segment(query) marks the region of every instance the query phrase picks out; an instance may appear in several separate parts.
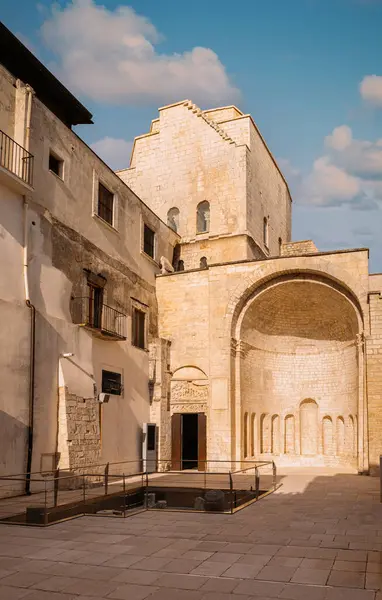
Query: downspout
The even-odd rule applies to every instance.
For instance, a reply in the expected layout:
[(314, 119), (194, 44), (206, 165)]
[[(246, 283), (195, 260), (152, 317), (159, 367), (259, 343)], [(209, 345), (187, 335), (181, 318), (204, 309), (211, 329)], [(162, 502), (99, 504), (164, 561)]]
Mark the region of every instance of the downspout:
[[(28, 202), (24, 195), (24, 224), (23, 269), (25, 296), (26, 305), (31, 310), (30, 339), (30, 363), (29, 386), (29, 416), (27, 442), (27, 463), (26, 470), (25, 491), (26, 495), (31, 495), (31, 475), (33, 447), (34, 411), (35, 385), (35, 337), (36, 311), (34, 306), (30, 300), (30, 295), (28, 275)], [(29, 151), (30, 129), (33, 89), (26, 85), (27, 99), (26, 123), (24, 148)]]

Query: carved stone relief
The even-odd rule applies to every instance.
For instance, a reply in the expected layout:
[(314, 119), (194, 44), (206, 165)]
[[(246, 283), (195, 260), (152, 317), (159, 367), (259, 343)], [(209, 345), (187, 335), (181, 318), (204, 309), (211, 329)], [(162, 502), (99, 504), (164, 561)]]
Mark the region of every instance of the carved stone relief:
[(186, 413), (203, 412), (207, 412), (208, 392), (208, 385), (196, 385), (192, 382), (184, 381), (179, 381), (177, 382), (172, 382), (171, 387), (171, 413), (178, 412)]

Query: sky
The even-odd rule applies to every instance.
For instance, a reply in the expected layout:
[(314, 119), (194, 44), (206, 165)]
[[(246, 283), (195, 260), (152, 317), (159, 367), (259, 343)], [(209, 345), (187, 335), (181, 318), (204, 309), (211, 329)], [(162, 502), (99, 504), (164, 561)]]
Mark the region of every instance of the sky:
[(19, 0), (15, 3), (0, 0), (0, 18), (81, 101), (93, 113), (94, 125), (78, 126), (75, 131), (114, 169), (128, 167), (133, 138), (147, 132), (159, 106), (189, 98), (202, 108), (234, 104), (253, 117), (285, 176), (293, 197), (292, 240), (313, 239), (320, 251), (370, 247), (370, 272), (382, 271), (382, 0), (243, 0), (236, 5), (230, 0), (212, 0), (185, 2), (170, 0), (60, 0), (54, 3), (49, 0)]

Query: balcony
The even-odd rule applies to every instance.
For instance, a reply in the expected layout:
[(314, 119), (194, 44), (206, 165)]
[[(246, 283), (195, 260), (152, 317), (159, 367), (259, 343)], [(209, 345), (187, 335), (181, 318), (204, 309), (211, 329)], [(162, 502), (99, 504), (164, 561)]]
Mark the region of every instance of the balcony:
[(0, 129), (0, 179), (4, 184), (18, 192), (23, 193), (26, 191), (32, 191), (33, 187), (33, 155), (17, 143)]
[(126, 340), (126, 315), (123, 313), (103, 303), (97, 303), (93, 297), (78, 297), (72, 299), (71, 312), (74, 323), (84, 327), (89, 330), (97, 337), (107, 340)]

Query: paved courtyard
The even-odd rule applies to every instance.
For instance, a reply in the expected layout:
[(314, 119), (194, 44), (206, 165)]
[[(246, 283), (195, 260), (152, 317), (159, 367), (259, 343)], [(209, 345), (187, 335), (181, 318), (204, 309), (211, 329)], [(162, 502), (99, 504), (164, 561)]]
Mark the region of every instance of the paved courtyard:
[(145, 512), (126, 519), (107, 517), (83, 517), (44, 529), (0, 525), (0, 600), (99, 600), (104, 599), (137, 600), (237, 600), (278, 598), (293, 600), (382, 600), (382, 506), (379, 502), (379, 482), (377, 478), (360, 477), (351, 473), (335, 474), (317, 469), (313, 472), (288, 471), (282, 478), (282, 486), (276, 493), (233, 515), (213, 515), (165, 511)]

